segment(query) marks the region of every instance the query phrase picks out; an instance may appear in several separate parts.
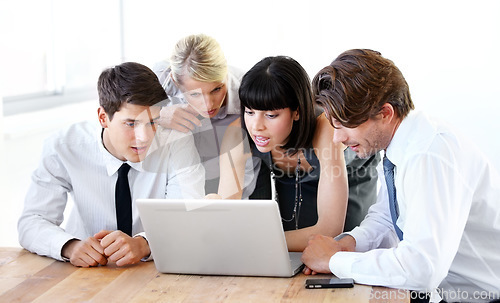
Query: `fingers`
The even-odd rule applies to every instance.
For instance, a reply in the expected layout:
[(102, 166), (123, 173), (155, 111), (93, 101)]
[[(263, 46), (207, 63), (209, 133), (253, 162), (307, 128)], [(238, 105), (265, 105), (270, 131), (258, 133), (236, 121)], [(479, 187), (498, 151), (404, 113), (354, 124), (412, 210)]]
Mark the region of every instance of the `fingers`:
[(120, 240), (124, 237), (129, 237), (129, 236), (120, 231), (102, 231), (98, 233), (94, 236), (96, 237), (100, 235), (104, 236), (100, 238), (100, 245), (103, 247), (104, 251), (104, 255), (109, 257), (119, 250), (122, 241)]
[(108, 259), (108, 261), (116, 263), (117, 266), (121, 266), (129, 264), (134, 264), (138, 262), (150, 252), (146, 252), (142, 246), (141, 242), (148, 243), (141, 238), (143, 237), (133, 238), (120, 231), (113, 231), (101, 239), (100, 244), (104, 249), (104, 254)]
[(120, 231), (112, 231), (104, 230), (95, 234), (95, 236), (82, 241), (74, 239), (65, 244), (62, 250), (62, 255), (68, 257), (73, 265), (81, 267), (91, 267), (101, 265), (105, 265), (109, 262), (114, 262), (118, 266), (137, 263), (143, 258), (149, 256), (150, 252), (149, 245), (146, 239), (140, 236), (133, 238)]
[(93, 237), (91, 237), (87, 239), (86, 244), (88, 244), (89, 245), (91, 249), (89, 249), (88, 253), (93, 259), (97, 261), (103, 257), (104, 253), (104, 249), (102, 245), (100, 244), (99, 240)]
[(98, 240), (93, 237), (89, 237), (89, 238), (83, 241), (79, 241), (74, 243), (71, 254), (70, 259), (71, 264), (81, 267), (91, 267), (99, 265), (107, 265), (107, 259), (104, 255), (104, 249), (100, 244)]
[(303, 273), (306, 275), (316, 275), (319, 273), (315, 271), (306, 266), (305, 266), (303, 270)]
[(114, 231), (105, 230), (101, 230), (101, 231), (95, 234), (94, 237), (95, 238), (98, 240), (102, 240), (104, 237), (113, 232)]
[[(126, 252), (122, 252), (125, 254), (120, 254), (120, 256), (117, 256), (116, 265), (118, 266), (122, 266), (130, 264), (134, 264), (140, 261), (141, 258), (138, 258), (132, 251), (128, 251), (125, 253)], [(120, 253), (122, 253), (121, 250)]]
[(129, 251), (130, 251), (126, 246), (122, 246), (115, 249), (113, 247), (113, 251), (108, 255), (108, 260), (117, 264), (117, 266), (121, 266), (125, 264), (129, 264), (124, 259)]
[(181, 108), (190, 113), (194, 115), (198, 115), (199, 114), (197, 110), (192, 106), (189, 104), (182, 104), (184, 105), (180, 105), (180, 109)]
[(196, 126), (201, 126), (201, 122), (198, 118), (198, 114), (197, 112), (193, 112), (186, 110), (179, 110), (176, 114), (174, 118), (174, 121), (178, 124), (186, 128), (188, 128), (192, 130)]
[(100, 265), (106, 265), (108, 262), (107, 258), (101, 254), (98, 253), (94, 250), (93, 252), (92, 250), (85, 253), (79, 254), (75, 260), (70, 262), (74, 265), (81, 267), (94, 267)]
[(171, 126), (167, 128), (169, 128), (185, 133), (189, 132), (194, 130), (195, 126), (194, 124), (187, 120), (182, 119), (175, 119), (177, 120), (169, 124)]
[(167, 107), (163, 108), (160, 113), (160, 120), (159, 122), (161, 126), (166, 128), (173, 129), (183, 132), (187, 132), (194, 129), (197, 126), (201, 126), (201, 122), (198, 118), (198, 112), (188, 104), (182, 104), (180, 105), (174, 105)]
[(302, 262), (309, 268), (304, 273), (315, 275), (317, 273), (330, 273), (329, 263), (331, 258), (336, 252), (340, 251), (340, 246), (337, 241), (330, 237), (319, 235), (315, 235), (310, 238), (308, 242), (308, 246), (304, 250), (301, 258)]
[(309, 268), (306, 266), (304, 266), (303, 273), (306, 275), (311, 275), (313, 271)]

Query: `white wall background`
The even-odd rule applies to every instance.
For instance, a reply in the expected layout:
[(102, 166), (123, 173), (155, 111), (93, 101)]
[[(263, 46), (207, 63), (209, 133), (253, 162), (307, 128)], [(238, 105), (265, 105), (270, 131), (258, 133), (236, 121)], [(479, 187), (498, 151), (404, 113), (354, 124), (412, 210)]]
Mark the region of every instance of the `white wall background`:
[[(344, 50), (355, 48), (370, 48), (378, 51), (396, 63), (407, 79), (416, 108), (425, 110), (450, 122), (471, 138), (500, 169), (500, 127), (498, 123), (500, 108), (500, 1), (491, 0), (461, 1), (397, 1), (293, 0), (205, 1), (121, 0), (125, 21), (123, 41), (119, 41), (116, 30), (109, 30), (109, 40), (102, 39), (92, 40), (92, 34), (84, 35), (91, 51), (80, 50), (72, 55), (79, 54), (83, 65), (101, 62), (102, 68), (125, 61), (136, 61), (152, 66), (155, 62), (168, 57), (176, 41), (187, 34), (206, 33), (217, 39), (223, 48), (229, 63), (245, 70), (267, 55), (288, 55), (299, 61), (312, 77)], [(38, 160), (42, 141), (37, 132), (44, 136), (62, 124), (86, 117), (94, 118), (97, 101), (76, 108), (69, 106), (39, 114), (16, 117), (6, 117), (4, 130), (9, 131), (31, 125), (33, 131), (25, 130), (14, 139), (5, 142), (0, 152), (2, 177), (0, 200), (0, 247), (17, 245), (16, 222), (21, 210), (30, 172)], [(72, 35), (71, 21), (78, 25), (80, 32), (86, 23), (93, 32), (100, 27), (107, 28), (106, 22), (115, 22), (120, 2), (116, 0), (103, 2), (92, 0), (87, 2), (54, 0), (55, 4), (64, 4), (66, 10), (71, 13), (65, 20), (68, 43), (84, 36)], [(116, 56), (99, 55), (99, 50), (112, 49)], [(0, 28), (0, 34), (16, 31), (16, 26)], [(99, 11), (81, 8), (90, 4), (100, 7)], [(30, 37), (24, 33), (19, 35), (24, 45)], [(34, 28), (38, 25), (27, 18), (22, 20)], [(29, 80), (29, 70), (22, 70), (22, 76)], [(2, 9), (9, 5), (9, 1), (0, 0)], [(125, 48), (121, 55), (117, 50), (121, 42)], [(19, 0), (29, 9), (29, 1)], [(22, 12), (11, 12), (22, 18)]]
[(500, 1), (377, 1), (261, 0), (249, 1), (242, 4), (238, 1), (142, 1), (124, 0), (124, 11), (127, 22), (125, 28), (125, 60), (134, 60), (150, 65), (159, 60), (168, 57), (176, 41), (185, 35), (202, 32), (211, 35), (220, 42), (230, 64), (247, 69), (265, 56), (274, 55), (288, 55), (299, 61), (312, 77), (344, 50), (355, 48), (368, 48), (380, 51), (384, 56), (394, 61), (406, 77), (417, 109), (425, 110), (450, 122), (473, 139), (500, 169), (500, 147), (498, 118), (500, 113)]

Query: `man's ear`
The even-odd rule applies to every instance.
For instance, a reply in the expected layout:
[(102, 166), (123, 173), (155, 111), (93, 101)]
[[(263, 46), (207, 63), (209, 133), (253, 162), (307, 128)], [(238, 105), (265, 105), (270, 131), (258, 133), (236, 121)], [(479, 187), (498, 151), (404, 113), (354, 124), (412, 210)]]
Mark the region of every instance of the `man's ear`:
[(385, 103), (382, 107), (379, 114), (381, 119), (385, 123), (389, 123), (395, 119), (396, 117), (397, 119), (396, 113), (393, 106), (389, 103)]
[(99, 122), (103, 128), (107, 128), (108, 127), (107, 125), (109, 122), (108, 116), (103, 107), (101, 106), (100, 106), (97, 111), (98, 113), (98, 118)]

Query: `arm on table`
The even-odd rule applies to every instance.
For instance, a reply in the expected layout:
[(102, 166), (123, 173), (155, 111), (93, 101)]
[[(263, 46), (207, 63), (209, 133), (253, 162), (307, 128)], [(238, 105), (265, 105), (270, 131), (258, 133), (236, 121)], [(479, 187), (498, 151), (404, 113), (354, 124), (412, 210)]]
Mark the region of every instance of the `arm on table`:
[(342, 233), (346, 214), (348, 195), (348, 186), (346, 169), (342, 144), (334, 144), (332, 141), (334, 130), (323, 114), (318, 117), (316, 130), (313, 141), (313, 146), (320, 162), (320, 175), (317, 196), (317, 202), (318, 220), (316, 224), (312, 226), (298, 230), (288, 231), (285, 234), (289, 251), (303, 251), (306, 246), (311, 235), (318, 234), (324, 235), (332, 237)]

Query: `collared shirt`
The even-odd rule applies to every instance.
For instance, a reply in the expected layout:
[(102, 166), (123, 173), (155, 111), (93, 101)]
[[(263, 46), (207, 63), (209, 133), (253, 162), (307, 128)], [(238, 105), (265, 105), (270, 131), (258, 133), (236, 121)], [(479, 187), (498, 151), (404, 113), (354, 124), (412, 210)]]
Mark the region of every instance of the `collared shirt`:
[(500, 260), (498, 253), (500, 249), (500, 179), (499, 174), (473, 143), (461, 137), (448, 126), (435, 120), (420, 112), (412, 112), (401, 123), (387, 149), (386, 155), (395, 165), (395, 186), (400, 215), (397, 222), (405, 237), (399, 243), (394, 231), (388, 205), (388, 197), (383, 173), (379, 173), (381, 188), (377, 203), (371, 207), (367, 216), (360, 226), (349, 233), (356, 239), (356, 252), (337, 252), (330, 260), (330, 271), (340, 277), (352, 277), (358, 283), (431, 292), (437, 290), (445, 300), (470, 302), (495, 298), (500, 297)]
[[(45, 141), (39, 166), (32, 175), (32, 181), (26, 197), (24, 209), (18, 223), (19, 237), (20, 244), (25, 248), (40, 255), (45, 255), (62, 261), (61, 250), (66, 242), (72, 239), (85, 239), (102, 230), (117, 230), (115, 206), (115, 187), (118, 169), (124, 162), (116, 158), (107, 151), (102, 143), (101, 134), (102, 129), (98, 123), (82, 122), (71, 126)], [(159, 130), (145, 160), (138, 163), (127, 162), (131, 167), (128, 175), (132, 198), (132, 208), (133, 220), (132, 233), (137, 234), (143, 231), (135, 200), (139, 198), (203, 198), (204, 173), (191, 136), (175, 131), (165, 131)], [(68, 198), (69, 193), (73, 204), (71, 213), (64, 230), (61, 225)]]

